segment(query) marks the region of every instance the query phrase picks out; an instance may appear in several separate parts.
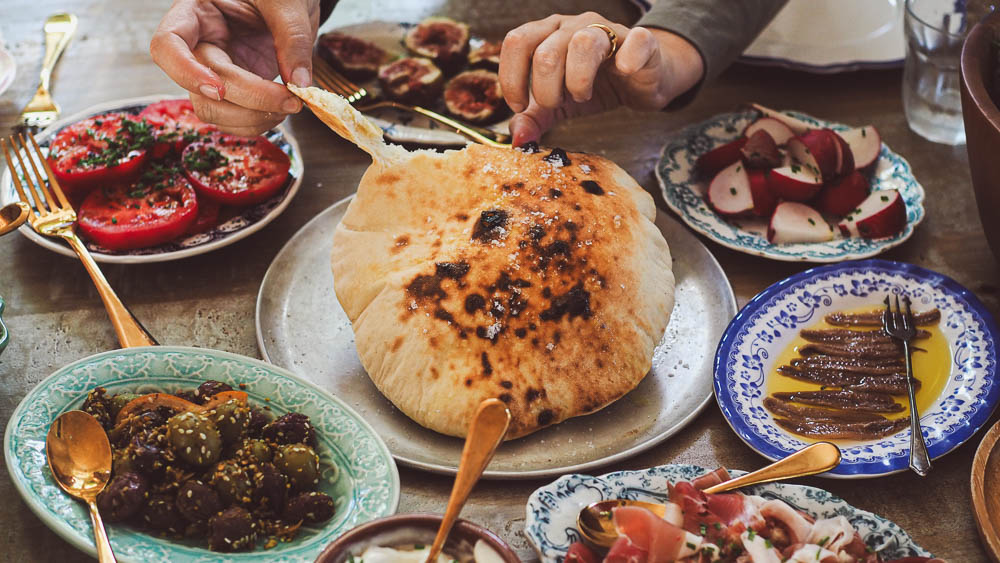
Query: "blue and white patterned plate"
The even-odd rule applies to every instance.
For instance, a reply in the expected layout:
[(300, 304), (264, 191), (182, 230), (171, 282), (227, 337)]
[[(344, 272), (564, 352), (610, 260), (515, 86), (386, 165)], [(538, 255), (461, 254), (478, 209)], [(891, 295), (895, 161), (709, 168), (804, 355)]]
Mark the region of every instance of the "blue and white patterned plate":
[[(104, 263), (147, 263), (173, 260), (201, 254), (223, 247), (238, 241), (261, 229), (283, 212), (297, 192), (304, 176), (304, 164), (298, 144), (292, 135), (282, 124), (263, 135), (289, 155), (291, 163), (288, 179), (280, 191), (264, 202), (240, 209), (240, 214), (230, 218), (208, 231), (168, 242), (157, 246), (123, 251), (113, 251), (88, 241), (85, 242), (95, 260)], [(40, 147), (47, 155), (48, 145), (55, 133), (69, 124), (100, 114), (114, 111), (135, 114), (154, 102), (178, 97), (164, 94), (114, 101), (94, 106), (60, 120), (36, 135)], [(74, 251), (61, 241), (37, 234), (27, 223), (20, 228), (20, 232), (39, 245), (69, 257), (76, 257)], [(10, 171), (5, 169), (0, 180), (0, 206), (19, 199), (10, 176)]]
[[(808, 443), (775, 425), (771, 414), (763, 408), (766, 376), (774, 372), (776, 359), (802, 329), (811, 326), (830, 312), (881, 306), (885, 295), (910, 296), (915, 310), (939, 309), (942, 315), (939, 327), (950, 345), (951, 373), (936, 403), (921, 415), (921, 424), (931, 458), (941, 457), (967, 440), (988, 420), (1000, 397), (1000, 382), (996, 381), (998, 328), (992, 316), (972, 293), (946, 276), (910, 264), (872, 259), (817, 267), (795, 275), (773, 285), (755, 297), (734, 317), (720, 342), (715, 361), (715, 393), (722, 412), (736, 433), (752, 448), (770, 460), (782, 459)], [(823, 476), (842, 478), (860, 478), (880, 476), (907, 470), (910, 434), (909, 428), (884, 439), (865, 441), (840, 441), (843, 456), (840, 465)]]
[[(574, 525), (579, 511), (588, 504), (602, 500), (628, 499), (662, 503), (668, 499), (667, 482), (688, 481), (709, 471), (698, 466), (682, 464), (672, 464), (634, 471), (620, 471), (596, 477), (576, 474), (567, 475), (534, 491), (529, 498), (526, 509), (525, 533), (544, 563), (561, 563), (570, 544), (581, 539)], [(740, 489), (747, 494), (761, 496), (768, 499), (779, 499), (817, 518), (846, 517), (860, 534), (866, 544), (886, 559), (914, 556), (931, 556), (928, 552), (916, 544), (910, 536), (897, 525), (879, 516), (852, 506), (833, 494), (819, 488), (783, 483), (770, 483)], [(738, 477), (746, 472), (732, 470), (730, 474)]]
[(316, 428), (323, 480), (319, 489), (336, 499), (336, 512), (332, 519), (321, 525), (304, 528), (293, 542), (279, 542), (274, 548), (230, 555), (209, 551), (202, 541), (173, 541), (152, 536), (125, 525), (109, 525), (108, 531), (115, 554), (120, 562), (179, 561), (204, 562), (311, 562), (335, 537), (359, 524), (396, 512), (400, 493), (399, 474), (388, 450), (372, 428), (341, 400), (281, 368), (257, 360), (220, 351), (167, 346), (132, 348), (105, 352), (78, 361), (60, 369), (37, 385), (20, 403), (8, 423), (4, 439), (4, 455), (9, 475), (28, 506), (47, 526), (77, 548), (96, 557), (88, 513), (83, 504), (63, 493), (52, 478), (46, 462), (45, 437), (51, 422), (62, 413), (79, 408), (90, 389), (104, 385), (112, 393), (125, 391), (136, 392), (173, 391), (192, 388), (207, 379), (221, 380), (235, 387), (244, 383), (252, 404), (269, 405), (275, 417), (293, 411), (308, 415)]
[[(704, 196), (708, 182), (696, 174), (694, 164), (699, 155), (738, 138), (747, 126), (759, 116), (755, 111), (719, 115), (676, 132), (664, 148), (655, 171), (666, 203), (688, 226), (723, 246), (746, 253), (784, 261), (833, 262), (874, 256), (900, 244), (909, 238), (924, 216), (924, 189), (915, 179), (907, 161), (883, 144), (871, 180), (871, 190), (898, 189), (906, 205), (907, 223), (903, 231), (895, 236), (880, 239), (844, 238), (836, 230), (834, 240), (818, 243), (771, 244), (766, 238), (768, 220), (764, 218), (745, 218), (727, 221), (710, 209)], [(839, 130), (849, 129), (845, 125), (819, 120), (800, 113), (788, 111), (786, 113), (813, 125)]]

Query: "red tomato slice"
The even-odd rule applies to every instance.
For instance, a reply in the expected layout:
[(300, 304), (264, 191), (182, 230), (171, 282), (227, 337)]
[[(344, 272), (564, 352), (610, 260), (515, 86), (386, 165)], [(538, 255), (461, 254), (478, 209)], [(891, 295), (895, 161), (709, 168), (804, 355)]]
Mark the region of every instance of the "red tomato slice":
[(218, 133), (207, 140), (191, 143), (183, 152), (182, 161), (185, 171), (200, 195), (225, 205), (242, 206), (259, 203), (271, 197), (285, 184), (290, 166), (290, 159), (282, 150), (262, 136), (254, 137), (237, 137)]
[(219, 224), (221, 205), (214, 201), (207, 198), (200, 198), (198, 206), (198, 214), (194, 222), (188, 228), (185, 232), (186, 235), (192, 235), (205, 232), (213, 228)]
[(195, 191), (179, 168), (164, 164), (152, 163), (139, 180), (131, 183), (118, 183), (105, 188), (93, 190), (79, 208), (77, 226), (81, 233), (94, 242), (111, 250), (123, 250), (153, 246), (172, 240), (185, 233), (198, 217), (198, 207)]
[(48, 160), (61, 187), (69, 198), (78, 201), (94, 188), (115, 183), (128, 183), (136, 178), (146, 158), (147, 148), (152, 145), (153, 139), (149, 126), (126, 114), (110, 113), (83, 120), (68, 126), (58, 132), (50, 145)]
[(201, 121), (195, 114), (192, 103), (186, 99), (162, 100), (147, 106), (138, 116), (145, 119), (154, 130), (157, 141), (153, 149), (153, 157), (161, 157), (172, 150), (179, 154), (187, 144), (218, 131), (215, 126)]

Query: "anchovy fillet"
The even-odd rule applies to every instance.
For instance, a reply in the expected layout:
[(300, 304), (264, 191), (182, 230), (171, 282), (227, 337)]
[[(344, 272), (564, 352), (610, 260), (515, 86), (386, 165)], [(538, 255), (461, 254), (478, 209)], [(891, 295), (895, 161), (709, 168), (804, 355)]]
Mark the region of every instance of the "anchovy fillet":
[(788, 431), (797, 434), (812, 437), (834, 439), (849, 439), (862, 440), (885, 437), (896, 433), (909, 426), (909, 418), (902, 418), (894, 420), (883, 419), (882, 421), (862, 422), (805, 421), (796, 421), (787, 419), (778, 418), (774, 420), (779, 426)]
[[(832, 325), (839, 326), (858, 326), (879, 327), (883, 326), (883, 310), (861, 313), (847, 313), (837, 312), (829, 314), (825, 317), (826, 322)], [(928, 311), (913, 314), (915, 325), (920, 326), (933, 325), (938, 323), (940, 319), (940, 312), (936, 309), (932, 309)]]
[(836, 410), (798, 405), (772, 397), (766, 397), (762, 405), (776, 416), (784, 417), (796, 422), (824, 421), (835, 422), (872, 422), (886, 420), (884, 416), (872, 413)]
[(898, 403), (888, 394), (863, 391), (846, 390), (824, 390), (818, 391), (780, 392), (773, 395), (777, 399), (819, 406), (847, 409), (866, 412), (893, 413), (904, 410), (903, 404)]

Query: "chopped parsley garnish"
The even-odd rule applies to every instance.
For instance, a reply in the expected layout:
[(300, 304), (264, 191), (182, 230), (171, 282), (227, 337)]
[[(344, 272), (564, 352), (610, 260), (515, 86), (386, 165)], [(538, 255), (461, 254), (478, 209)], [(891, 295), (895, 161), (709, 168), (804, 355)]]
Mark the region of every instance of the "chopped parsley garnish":
[(183, 157), (184, 163), (189, 169), (202, 172), (218, 168), (228, 163), (229, 159), (214, 147), (206, 147), (199, 150), (188, 152)]
[(817, 551), (816, 556), (816, 560), (820, 560), (823, 549), (821, 548), (820, 547)]
[[(93, 152), (78, 161), (77, 165), (81, 167), (114, 166), (120, 161), (127, 158), (131, 153), (148, 148), (153, 144), (154, 140), (151, 127), (144, 119), (136, 121), (128, 118), (121, 120), (121, 128), (113, 138), (103, 137), (108, 146), (98, 152)], [(94, 138), (93, 131), (88, 128), (88, 134)]]
[(808, 218), (808, 222), (812, 225), (815, 226), (816, 224), (814, 219), (810, 218)]
[(721, 530), (722, 528), (722, 526), (720, 522), (715, 522), (713, 525), (713, 527), (717, 530)]
[(772, 542), (769, 539), (765, 539), (765, 546), (768, 548), (772, 548), (773, 546)]
[(696, 545), (690, 542), (686, 542), (686, 547), (691, 550), (695, 550), (697, 547)]
[(801, 169), (801, 167), (797, 165), (792, 165), (791, 168), (792, 172), (795, 173), (799, 173), (799, 172)]
[(866, 137), (866, 129), (864, 128), (861, 129), (861, 134), (863, 138)]
[(889, 200), (889, 197), (885, 195), (884, 195), (880, 197), (881, 201), (886, 202), (890, 201)]
[(416, 550), (420, 550), (424, 549), (425, 546), (422, 544), (414, 544), (414, 549)]
[(829, 540), (830, 539), (829, 536), (827, 536), (823, 538), (816, 544), (819, 545), (821, 547), (825, 546), (825, 545)]
[(735, 187), (731, 187), (730, 189), (730, 193), (733, 195), (735, 195), (737, 194), (737, 190)]
[(701, 524), (700, 527), (700, 535), (705, 536), (707, 533), (707, 527), (705, 524)]
[(751, 530), (748, 531), (748, 537), (750, 540), (754, 540), (756, 533), (755, 531), (751, 529)]

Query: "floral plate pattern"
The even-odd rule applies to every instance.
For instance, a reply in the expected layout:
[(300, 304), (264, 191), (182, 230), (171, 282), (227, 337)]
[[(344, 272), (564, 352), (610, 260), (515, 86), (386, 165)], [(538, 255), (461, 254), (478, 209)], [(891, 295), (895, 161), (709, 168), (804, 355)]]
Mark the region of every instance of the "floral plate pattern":
[[(263, 135), (289, 156), (291, 163), (289, 176), (284, 185), (276, 194), (264, 202), (244, 208), (240, 214), (225, 221), (205, 232), (192, 235), (156, 246), (122, 251), (113, 251), (88, 241), (84, 241), (96, 261), (106, 263), (143, 263), (167, 261), (200, 254), (234, 243), (261, 229), (283, 212), (297, 192), (302, 181), (304, 172), (304, 163), (296, 140), (284, 126), (280, 125)], [(95, 115), (114, 111), (132, 114), (137, 114), (148, 105), (161, 100), (176, 98), (176, 95), (157, 95), (110, 102), (94, 106), (58, 121), (35, 136), (43, 152), (47, 154), (49, 142), (59, 130), (68, 125)], [(76, 257), (74, 251), (60, 241), (37, 234), (29, 225), (25, 223), (19, 231), (39, 245), (69, 257)], [(10, 170), (5, 170), (0, 181), (0, 206), (19, 199), (10, 175)]]
[[(832, 312), (881, 305), (885, 295), (909, 296), (915, 310), (940, 309), (942, 316), (939, 327), (950, 345), (951, 374), (935, 404), (921, 414), (921, 425), (931, 458), (941, 457), (967, 440), (988, 420), (1000, 397), (1000, 382), (996, 382), (998, 328), (992, 316), (972, 293), (946, 276), (909, 264), (874, 259), (817, 267), (795, 275), (773, 285), (755, 297), (735, 316), (720, 342), (715, 363), (715, 393), (722, 412), (735, 432), (752, 448), (770, 460), (782, 459), (808, 443), (776, 426), (770, 413), (763, 408), (766, 375), (775, 372), (774, 360), (802, 330)], [(904, 471), (908, 466), (910, 429), (879, 440), (841, 442), (842, 462), (823, 476), (843, 478), (873, 477)]]
[[(898, 245), (907, 240), (924, 217), (924, 189), (915, 179), (907, 161), (883, 144), (871, 178), (871, 190), (898, 189), (906, 205), (907, 223), (902, 232), (892, 237), (877, 239), (842, 237), (835, 229), (835, 239), (825, 242), (811, 243), (771, 244), (766, 237), (768, 220), (763, 218), (746, 218), (728, 221), (719, 216), (708, 206), (705, 196), (708, 182), (697, 175), (694, 164), (699, 155), (738, 138), (747, 126), (760, 116), (755, 111), (719, 115), (676, 132), (663, 150), (656, 172), (666, 204), (690, 227), (717, 243), (740, 252), (785, 261), (832, 262), (871, 257)], [(797, 112), (787, 111), (789, 115), (816, 126), (840, 130), (849, 129), (845, 125), (819, 120)]]
[[(662, 503), (668, 499), (667, 482), (689, 481), (709, 471), (701, 467), (683, 464), (673, 464), (654, 467), (644, 470), (615, 472), (596, 477), (577, 474), (566, 475), (534, 491), (529, 498), (526, 509), (525, 533), (544, 563), (561, 563), (570, 544), (581, 539), (575, 525), (578, 512), (589, 503), (611, 499), (628, 499)], [(770, 483), (740, 489), (747, 494), (782, 500), (792, 506), (817, 518), (828, 518), (842, 515), (848, 519), (867, 544), (884, 558), (897, 558), (911, 556), (930, 556), (928, 552), (916, 544), (910, 536), (897, 525), (879, 516), (852, 506), (833, 494), (819, 488), (783, 483)], [(733, 470), (730, 474), (738, 477), (746, 472)]]
[(331, 540), (359, 524), (394, 513), (398, 505), (400, 490), (398, 472), (386, 446), (369, 425), (343, 402), (319, 388), (278, 367), (260, 361), (220, 351), (166, 346), (115, 350), (85, 358), (58, 370), (29, 392), (11, 416), (4, 438), (4, 454), (9, 474), (25, 502), (46, 525), (76, 547), (96, 557), (89, 517), (84, 505), (62, 492), (52, 478), (46, 462), (45, 437), (50, 424), (60, 413), (79, 408), (91, 388), (104, 385), (111, 392), (130, 391), (149, 392), (193, 387), (207, 379), (217, 379), (235, 387), (243, 383), (252, 403), (269, 405), (275, 417), (294, 410), (309, 416), (317, 431), (322, 472), (320, 489), (336, 499), (336, 515), (325, 524), (304, 528), (297, 539), (270, 549), (234, 554), (215, 553), (192, 541), (173, 541), (155, 537), (123, 525), (109, 525), (108, 531), (115, 554), (120, 562), (174, 561), (311, 562)]

